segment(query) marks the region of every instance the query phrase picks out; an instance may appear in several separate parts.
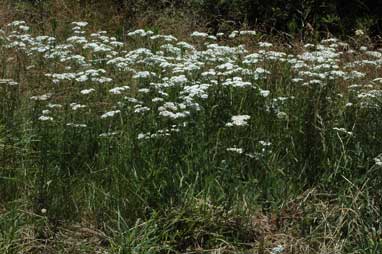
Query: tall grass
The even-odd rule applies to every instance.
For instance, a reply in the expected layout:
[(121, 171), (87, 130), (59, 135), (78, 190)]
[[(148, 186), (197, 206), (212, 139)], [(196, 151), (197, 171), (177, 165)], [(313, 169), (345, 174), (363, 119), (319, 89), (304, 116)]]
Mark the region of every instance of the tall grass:
[[(187, 42), (180, 42), (173, 36), (156, 34), (151, 31), (137, 30), (128, 34), (128, 39), (124, 44), (103, 31), (92, 33), (86, 30), (87, 22), (73, 22), (72, 35), (62, 41), (53, 37), (37, 35), (23, 22), (15, 21), (1, 30), (1, 70), (0, 74), (1, 146), (0, 196), (5, 212), (1, 214), (1, 230), (0, 247), (7, 253), (22, 252), (23, 245), (14, 240), (23, 237), (25, 245), (34, 247), (39, 251), (68, 251), (65, 241), (52, 240), (68, 225), (76, 224), (91, 225), (97, 243), (87, 241), (77, 249), (92, 253), (95, 247), (115, 253), (182, 253), (186, 252), (235, 253), (242, 251), (273, 253), (277, 251), (309, 253), (345, 252), (360, 253), (376, 253), (381, 250), (380, 223), (381, 201), (380, 184), (382, 123), (379, 117), (381, 113), (381, 52), (355, 48), (335, 39), (324, 40), (320, 44), (281, 48), (261, 41), (254, 31), (238, 31), (219, 37), (197, 32), (193, 33)], [(26, 238), (17, 232), (26, 225), (31, 226), (34, 237)], [(15, 231), (10, 232), (8, 224), (29, 216), (25, 223), (15, 224)], [(44, 247), (36, 243), (52, 243)]]

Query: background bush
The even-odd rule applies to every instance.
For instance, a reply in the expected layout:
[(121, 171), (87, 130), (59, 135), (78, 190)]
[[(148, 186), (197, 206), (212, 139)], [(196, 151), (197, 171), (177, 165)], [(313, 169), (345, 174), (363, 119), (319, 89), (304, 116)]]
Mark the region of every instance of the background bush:
[[(13, 5), (24, 5), (24, 8), (40, 8), (46, 13), (52, 10), (51, 6), (64, 2), (67, 7), (79, 4), (83, 16), (87, 16), (95, 10), (100, 19), (107, 23), (118, 18), (120, 24), (126, 29), (140, 23), (143, 19), (149, 24), (154, 24), (158, 19), (158, 15), (174, 15), (185, 14), (189, 18), (188, 22), (194, 22), (205, 25), (213, 32), (245, 26), (260, 28), (267, 32), (286, 33), (304, 38), (306, 35), (325, 36), (329, 33), (339, 36), (354, 34), (355, 29), (362, 29), (376, 37), (382, 32), (382, 2), (373, 0), (189, 0), (160, 0), (156, 1), (140, 0), (107, 0), (103, 1), (87, 0), (74, 1), (46, 0), (21, 0), (9, 2)], [(112, 8), (112, 15), (109, 14)]]

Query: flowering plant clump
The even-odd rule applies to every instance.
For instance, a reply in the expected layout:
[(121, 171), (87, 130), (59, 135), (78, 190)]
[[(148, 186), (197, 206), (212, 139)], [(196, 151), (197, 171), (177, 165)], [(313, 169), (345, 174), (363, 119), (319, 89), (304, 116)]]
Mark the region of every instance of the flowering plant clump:
[[(87, 209), (103, 218), (107, 216), (82, 200), (86, 196), (100, 203), (100, 209), (107, 207), (134, 220), (155, 214), (154, 210), (163, 205), (178, 205), (204, 196), (213, 203), (228, 207), (233, 204), (240, 204), (247, 209), (250, 205), (257, 206), (257, 200), (266, 200), (290, 191), (292, 184), (310, 186), (318, 183), (324, 177), (341, 182), (345, 179), (359, 179), (381, 166), (382, 128), (382, 50), (367, 45), (354, 47), (335, 38), (328, 38), (316, 44), (294, 45), (286, 47), (259, 40), (257, 32), (246, 30), (217, 35), (194, 31), (184, 42), (171, 35), (162, 35), (150, 30), (141, 29), (128, 32), (126, 42), (119, 41), (105, 31), (93, 32), (86, 30), (88, 22), (72, 22), (72, 34), (63, 40), (46, 35), (34, 35), (24, 21), (16, 21), (4, 27), (1, 33), (0, 56), (0, 99), (1, 123), (7, 131), (7, 137), (13, 150), (7, 153), (17, 169), (28, 165), (32, 170), (22, 174), (37, 178), (33, 182), (33, 194), (37, 195), (36, 205), (44, 216), (56, 217), (65, 210), (88, 214), (80, 209)], [(282, 253), (284, 246), (272, 248), (272, 253)], [(27, 160), (21, 154), (28, 149), (30, 156)], [(61, 199), (68, 203), (67, 207), (60, 209)], [(362, 37), (362, 31), (356, 30), (357, 37)], [(8, 175), (3, 179), (14, 179)]]

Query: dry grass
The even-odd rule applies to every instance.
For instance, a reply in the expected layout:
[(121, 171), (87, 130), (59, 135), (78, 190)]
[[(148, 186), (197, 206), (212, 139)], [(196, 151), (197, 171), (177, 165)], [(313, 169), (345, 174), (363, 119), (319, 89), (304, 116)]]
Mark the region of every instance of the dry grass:
[[(356, 242), (361, 242), (364, 238), (370, 223), (362, 212), (364, 208), (378, 216), (378, 208), (369, 204), (365, 207), (367, 191), (364, 185), (358, 187), (350, 184), (347, 194), (343, 196), (344, 200), (340, 200), (337, 195), (324, 193), (316, 189), (310, 189), (293, 199), (286, 201), (277, 211), (250, 213), (244, 217), (239, 217), (229, 212), (222, 214), (221, 208), (210, 205), (211, 212), (209, 219), (201, 217), (198, 213), (184, 213), (181, 217), (182, 211), (174, 211), (158, 220), (159, 225), (163, 224), (165, 228), (171, 225), (184, 225), (179, 229), (184, 230), (188, 222), (194, 229), (185, 235), (191, 237), (195, 242), (184, 239), (178, 244), (186, 243), (187, 251), (178, 253), (271, 253), (276, 246), (280, 246), (284, 248), (283, 254), (305, 254), (348, 253), (347, 248)], [(26, 224), (17, 229), (20, 236), (15, 246), (24, 253), (42, 253), (46, 254), (61, 253), (65, 254), (74, 253), (110, 253), (110, 246), (113, 236), (85, 221), (79, 223), (60, 226), (53, 226), (45, 221), (44, 216), (38, 215), (31, 212), (18, 210), (19, 215), (35, 219), (39, 223), (31, 224)], [(224, 241), (214, 247), (206, 248), (203, 244), (203, 237), (219, 236), (213, 229), (222, 228), (227, 232), (231, 231), (246, 237), (240, 239), (234, 244)], [(200, 199), (196, 203), (195, 211), (199, 210)], [(7, 212), (4, 207), (1, 211), (0, 218)], [(369, 235), (378, 241), (379, 235)], [(243, 246), (238, 249), (236, 245)], [(143, 234), (145, 229), (141, 228)], [(242, 252), (242, 248), (247, 250)], [(207, 205), (204, 201), (203, 206)]]

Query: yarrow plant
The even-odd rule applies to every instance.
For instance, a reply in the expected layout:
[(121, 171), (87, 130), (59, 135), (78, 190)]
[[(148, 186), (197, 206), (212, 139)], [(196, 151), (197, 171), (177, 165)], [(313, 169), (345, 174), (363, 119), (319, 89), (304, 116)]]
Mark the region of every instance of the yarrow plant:
[(229, 122), (225, 125), (228, 127), (239, 126), (245, 126), (249, 123), (246, 122), (250, 119), (250, 116), (248, 115), (236, 115), (231, 117), (231, 122)]
[[(26, 143), (25, 132), (29, 135), (31, 159), (20, 159), (20, 164), (30, 163), (31, 171), (26, 173), (38, 178), (33, 189), (35, 211), (52, 219), (82, 214), (94, 213), (99, 224), (115, 210), (119, 216), (126, 215), (126, 222), (139, 228), (146, 224), (135, 224), (138, 219), (154, 216), (161, 206), (187, 206), (186, 202), (194, 202), (204, 195), (210, 208), (223, 206), (230, 213), (234, 206), (249, 210), (261, 201), (279, 197), (292, 190), (316, 184), (325, 176), (331, 181), (345, 182), (364, 177), (381, 164), (382, 114), (382, 51), (365, 47), (356, 47), (334, 38), (325, 39), (319, 43), (280, 49), (277, 44), (259, 40), (255, 31), (244, 30), (223, 34), (211, 34), (195, 31), (184, 42), (171, 35), (164, 35), (143, 29), (127, 32), (127, 42), (119, 41), (104, 30), (92, 33), (87, 30), (87, 22), (72, 22), (72, 34), (63, 40), (45, 35), (34, 35), (24, 21), (16, 21), (2, 28), (0, 46), (3, 69), (0, 73), (0, 101), (1, 121), (15, 146)], [(281, 253), (288, 250), (281, 245), (269, 250), (273, 253)], [(99, 203), (99, 207), (83, 201), (85, 197)], [(19, 154), (24, 148), (13, 149)], [(179, 238), (191, 239), (188, 235)], [(8, 175), (3, 179), (14, 179)], [(118, 216), (118, 223), (124, 221)]]

